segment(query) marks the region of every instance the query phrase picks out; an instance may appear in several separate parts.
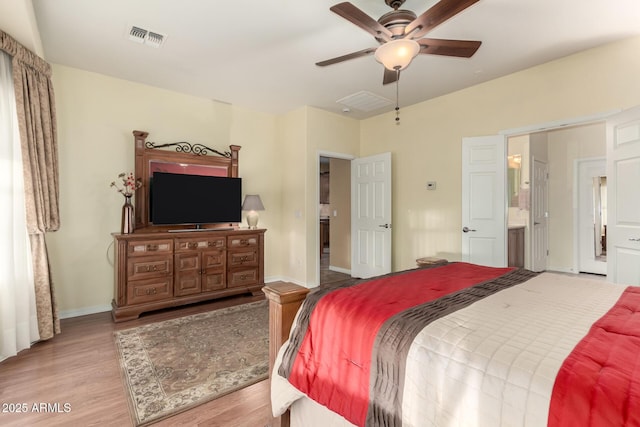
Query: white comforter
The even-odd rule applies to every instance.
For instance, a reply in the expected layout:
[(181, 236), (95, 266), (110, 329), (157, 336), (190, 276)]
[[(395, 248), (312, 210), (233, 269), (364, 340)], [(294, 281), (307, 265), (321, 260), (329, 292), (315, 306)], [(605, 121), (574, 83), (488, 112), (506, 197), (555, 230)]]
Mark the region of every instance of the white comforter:
[[(625, 287), (591, 279), (551, 273), (543, 273), (529, 281), (497, 293), (434, 322), (422, 330), (413, 343), (408, 355), (402, 412), (404, 426), (462, 427), (531, 426), (546, 426), (550, 399), (556, 375), (563, 361), (596, 320), (602, 316), (619, 298)], [(272, 407), (274, 416), (281, 415), (294, 401), (305, 396), (277, 374), (282, 348), (272, 376)], [(349, 425), (342, 420), (340, 425)]]

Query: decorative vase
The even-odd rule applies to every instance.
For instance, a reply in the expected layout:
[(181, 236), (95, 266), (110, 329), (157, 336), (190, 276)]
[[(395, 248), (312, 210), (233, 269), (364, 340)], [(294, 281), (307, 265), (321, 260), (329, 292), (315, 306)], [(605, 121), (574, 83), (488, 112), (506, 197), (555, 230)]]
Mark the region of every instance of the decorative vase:
[(131, 202), (132, 195), (125, 195), (125, 202), (122, 208), (121, 231), (122, 234), (128, 234), (133, 233), (134, 229), (134, 207)]

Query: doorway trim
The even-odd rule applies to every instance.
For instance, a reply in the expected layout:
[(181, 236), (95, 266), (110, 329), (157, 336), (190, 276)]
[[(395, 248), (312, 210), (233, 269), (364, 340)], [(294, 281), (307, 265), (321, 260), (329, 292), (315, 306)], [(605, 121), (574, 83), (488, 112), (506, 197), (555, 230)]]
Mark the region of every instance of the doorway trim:
[(508, 137), (527, 134), (556, 130), (564, 127), (584, 125), (586, 124), (604, 121), (609, 117), (614, 115), (622, 111), (621, 109), (617, 109), (590, 115), (563, 119), (535, 124), (530, 125), (518, 128), (512, 128), (499, 131), (498, 134), (504, 135)]
[[(316, 150), (315, 169), (315, 196), (314, 203), (319, 205), (320, 195), (320, 158), (323, 157), (347, 160), (351, 161), (357, 157), (357, 156), (344, 153), (334, 152), (323, 150)], [(316, 286), (320, 286), (320, 256), (321, 256), (319, 247), (320, 237), (320, 213), (318, 208), (314, 209), (315, 233), (316, 239), (314, 244), (315, 250), (314, 249), (315, 255), (314, 259), (315, 265), (315, 278)]]

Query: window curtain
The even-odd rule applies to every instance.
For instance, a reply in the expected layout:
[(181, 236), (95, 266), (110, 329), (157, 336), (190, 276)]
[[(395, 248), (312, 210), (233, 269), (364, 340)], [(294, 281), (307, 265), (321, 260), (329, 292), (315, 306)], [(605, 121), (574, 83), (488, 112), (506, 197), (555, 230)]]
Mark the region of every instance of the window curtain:
[(60, 326), (51, 276), (44, 233), (59, 230), (59, 188), (57, 142), (54, 97), (50, 65), (20, 44), (8, 34), (0, 30), (0, 49), (12, 56), (12, 71), (18, 126), (22, 153), (27, 230), (29, 235), (32, 263), (38, 328), (40, 339), (48, 339), (60, 332)]
[(39, 339), (36, 310), (34, 282), (29, 237), (27, 233), (21, 144), (20, 143), (10, 56), (0, 50), (0, 142), (0, 207), (0, 236), (0, 281), (0, 361), (26, 348)]

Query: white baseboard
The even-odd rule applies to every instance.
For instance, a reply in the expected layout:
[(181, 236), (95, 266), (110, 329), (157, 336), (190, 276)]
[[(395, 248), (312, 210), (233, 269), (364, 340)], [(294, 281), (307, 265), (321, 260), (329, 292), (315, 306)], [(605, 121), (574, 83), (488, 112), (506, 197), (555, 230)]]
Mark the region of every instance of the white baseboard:
[(288, 277), (282, 276), (272, 276), (265, 278), (265, 283), (270, 283), (279, 281), (293, 283), (297, 285), (309, 288), (307, 284), (297, 280)]
[(329, 270), (349, 275), (350, 277), (351, 273), (351, 270), (333, 266), (329, 266)]
[(567, 274), (575, 274), (573, 275), (579, 274), (571, 268), (562, 267), (558, 267), (548, 266), (545, 271), (551, 272), (555, 272)]
[(111, 311), (111, 304), (107, 305), (102, 305), (82, 308), (78, 309), (68, 310), (59, 311), (58, 315), (60, 319), (70, 318), (99, 313)]

